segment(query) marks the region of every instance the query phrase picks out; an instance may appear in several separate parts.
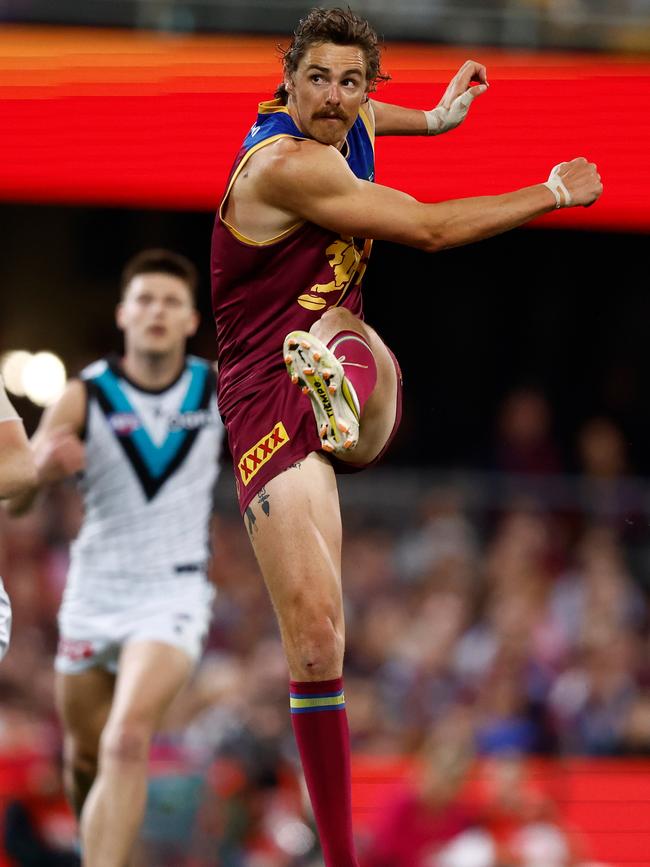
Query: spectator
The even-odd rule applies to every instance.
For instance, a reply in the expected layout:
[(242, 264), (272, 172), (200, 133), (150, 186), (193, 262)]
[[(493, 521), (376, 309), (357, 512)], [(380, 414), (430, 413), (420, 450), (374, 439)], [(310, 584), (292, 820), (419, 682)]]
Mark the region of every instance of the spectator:
[(531, 388), (523, 388), (511, 392), (502, 404), (497, 421), (497, 437), (495, 445), (492, 468), (502, 473), (529, 476), (545, 476), (559, 474), (563, 468), (559, 449), (552, 435), (551, 428), (551, 411), (547, 400), (541, 392)]
[(476, 825), (477, 815), (462, 794), (473, 760), (469, 720), (458, 713), (449, 717), (426, 741), (419, 754), (423, 770), (420, 779), (394, 798), (381, 812), (381, 820), (362, 862), (363, 867), (426, 867), (435, 863), (435, 857), (453, 840)]

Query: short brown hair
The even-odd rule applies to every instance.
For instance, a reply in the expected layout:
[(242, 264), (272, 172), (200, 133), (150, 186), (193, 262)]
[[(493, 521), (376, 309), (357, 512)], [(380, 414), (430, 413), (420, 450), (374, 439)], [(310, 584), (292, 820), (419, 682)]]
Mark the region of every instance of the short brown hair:
[(154, 273), (162, 273), (171, 275), (179, 278), (185, 282), (187, 286), (193, 301), (196, 301), (198, 282), (198, 271), (192, 262), (183, 255), (161, 248), (144, 250), (132, 257), (126, 264), (122, 273), (121, 282), (121, 290), (122, 298), (131, 281), (138, 275)]
[[(381, 50), (377, 34), (368, 21), (353, 13), (351, 9), (335, 8), (329, 9), (313, 8), (299, 23), (287, 48), (281, 50), (285, 75), (290, 75), (295, 72), (302, 58), (311, 46), (328, 42), (338, 45), (357, 45), (364, 51), (367, 66), (366, 77), (370, 85), (370, 90), (374, 90), (378, 81), (387, 81), (391, 77), (381, 71)], [(285, 105), (289, 97), (285, 85), (281, 82), (275, 93), (275, 97), (281, 99)]]

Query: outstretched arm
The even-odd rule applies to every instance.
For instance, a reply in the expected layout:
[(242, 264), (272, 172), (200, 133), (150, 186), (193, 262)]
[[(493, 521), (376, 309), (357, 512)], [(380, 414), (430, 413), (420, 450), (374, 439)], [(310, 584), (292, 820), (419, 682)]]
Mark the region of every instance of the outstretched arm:
[(46, 485), (70, 476), (83, 469), (85, 462), (84, 446), (79, 437), (84, 425), (85, 415), (85, 388), (79, 380), (71, 380), (59, 401), (45, 411), (29, 448), (35, 468), (34, 474), (29, 484), (12, 495), (7, 504), (7, 509), (10, 515), (15, 516), (22, 515), (31, 508), (40, 489)]
[(486, 67), (469, 59), (463, 65), (451, 81), (438, 105), (430, 110), (411, 109), (374, 100), (369, 101), (375, 117), (375, 132), (376, 136), (387, 135), (437, 135), (448, 131), (459, 125), (465, 119), (474, 98), (487, 90), (488, 86)]
[(422, 203), (402, 192), (356, 178), (337, 149), (309, 141), (282, 140), (270, 148), (256, 180), (256, 191), (260, 202), (285, 214), (290, 214), (346, 236), (362, 237), (397, 242), (432, 252), (477, 241), (506, 231), (561, 206), (591, 205), (599, 196), (603, 189), (596, 168), (582, 157), (554, 168), (549, 181), (501, 195), (461, 199), (431, 204)]

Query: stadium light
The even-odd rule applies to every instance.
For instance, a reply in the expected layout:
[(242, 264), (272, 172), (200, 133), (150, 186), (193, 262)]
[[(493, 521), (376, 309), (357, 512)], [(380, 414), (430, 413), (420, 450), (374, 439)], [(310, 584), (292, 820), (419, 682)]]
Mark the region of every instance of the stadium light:
[(33, 356), (30, 352), (23, 350), (13, 350), (5, 353), (0, 359), (0, 371), (7, 391), (13, 395), (19, 397), (25, 397), (25, 390), (23, 382), (24, 369)]
[(65, 367), (61, 359), (53, 353), (47, 352), (39, 352), (30, 357), (23, 370), (22, 381), (25, 395), (34, 403), (39, 406), (44, 407), (51, 405), (61, 396), (65, 387), (67, 376)]

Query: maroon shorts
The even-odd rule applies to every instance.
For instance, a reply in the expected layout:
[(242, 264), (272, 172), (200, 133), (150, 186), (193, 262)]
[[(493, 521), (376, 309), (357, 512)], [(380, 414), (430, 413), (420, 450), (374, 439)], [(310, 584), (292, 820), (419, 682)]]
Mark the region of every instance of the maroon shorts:
[(400, 367), (393, 353), (389, 351), (396, 370), (398, 384), (394, 427), (382, 451), (373, 461), (363, 464), (341, 461), (322, 451), (311, 401), (303, 396), (283, 369), (264, 381), (263, 388), (242, 398), (225, 419), (234, 465), (237, 493), (242, 516), (254, 496), (272, 479), (314, 451), (331, 458), (336, 473), (353, 473), (374, 465), (383, 457), (394, 437), (401, 419), (402, 409), (402, 377)]

